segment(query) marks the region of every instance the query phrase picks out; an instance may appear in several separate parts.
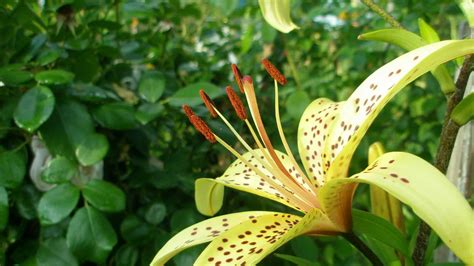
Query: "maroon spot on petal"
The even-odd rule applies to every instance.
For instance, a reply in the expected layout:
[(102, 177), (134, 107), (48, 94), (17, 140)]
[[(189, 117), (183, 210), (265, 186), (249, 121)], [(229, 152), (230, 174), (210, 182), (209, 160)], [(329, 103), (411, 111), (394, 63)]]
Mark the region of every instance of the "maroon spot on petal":
[(400, 180), (405, 183), (409, 183), (409, 180), (405, 178), (401, 178)]
[(213, 257), (209, 257), (208, 260), (210, 262), (211, 262), (215, 259)]
[(391, 173), (390, 176), (397, 178), (399, 176), (397, 174), (393, 173)]
[(228, 240), (227, 238), (223, 238), (222, 241), (223, 242), (225, 243), (229, 241)]
[(222, 251), (223, 249), (223, 247), (218, 247), (217, 249), (218, 251)]
[(231, 252), (227, 251), (222, 254), (226, 255), (229, 255), (230, 253)]
[(389, 163), (391, 164), (396, 160), (390, 160)]

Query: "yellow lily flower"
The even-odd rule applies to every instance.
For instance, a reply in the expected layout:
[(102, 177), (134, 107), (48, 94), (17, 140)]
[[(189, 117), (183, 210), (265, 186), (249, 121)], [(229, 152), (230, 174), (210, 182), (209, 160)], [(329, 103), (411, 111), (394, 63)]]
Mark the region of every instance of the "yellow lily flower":
[(275, 150), (266, 132), (259, 109), (252, 79), (247, 76), (243, 77), (233, 64), (234, 73), (240, 89), (244, 92), (251, 114), (252, 124), (241, 101), (231, 88), (227, 87), (227, 94), (238, 115), (248, 127), (258, 148), (254, 149), (238, 134), (232, 126), (216, 108), (204, 91), (201, 95), (212, 116), (221, 118), (247, 150), (246, 154), (240, 154), (218, 136), (187, 106), (183, 107), (191, 123), (211, 142), (218, 142), (236, 156), (237, 160), (231, 164), (222, 176), (215, 179), (199, 179), (206, 184), (216, 183), (258, 195), (281, 203), (300, 212), (301, 215), (261, 211), (234, 213), (211, 218), (189, 227), (178, 233), (162, 247), (153, 260), (151, 265), (162, 265), (180, 251), (200, 243), (211, 242), (196, 260), (195, 265), (254, 265), (286, 242), (299, 235), (335, 235), (351, 232), (351, 203), (357, 183), (367, 183), (381, 188), (411, 207), (418, 216), (429, 224), (445, 243), (465, 262), (472, 263), (474, 259), (471, 252), (474, 248), (473, 211), (465, 199), (441, 172), (419, 157), (403, 152), (384, 153), (363, 171), (348, 177), (349, 162), (356, 148), (372, 122), (387, 102), (405, 86), (434, 67), (460, 56), (474, 53), (474, 40), (444, 41), (428, 45), (405, 54), (378, 69), (363, 82), (345, 102), (333, 102), (325, 98), (317, 99), (308, 106), (301, 118), (298, 133), (298, 147), (304, 171), (300, 168), (287, 143), (281, 126), (278, 105), (278, 83), (283, 84), (287, 82), (283, 75), (266, 60), (262, 62), (275, 81), (275, 118), (285, 153)]

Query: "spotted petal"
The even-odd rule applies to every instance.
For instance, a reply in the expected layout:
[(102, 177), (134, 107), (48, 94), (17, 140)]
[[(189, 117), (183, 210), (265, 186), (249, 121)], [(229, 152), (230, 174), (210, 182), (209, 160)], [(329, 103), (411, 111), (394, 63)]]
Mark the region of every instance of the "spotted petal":
[(318, 209), (314, 209), (302, 218), (294, 215), (283, 213), (276, 213), (264, 215), (250, 219), (227, 231), (211, 242), (198, 258), (194, 265), (254, 265), (286, 242), (299, 235), (312, 232), (314, 228), (318, 228), (324, 231), (332, 229), (331, 224), (325, 215)]
[(163, 265), (174, 256), (185, 249), (189, 248), (196, 245), (211, 241), (226, 231), (233, 227), (238, 225), (243, 222), (253, 218), (271, 214), (271, 212), (240, 212), (211, 218), (191, 226), (181, 231), (168, 241), (158, 252), (151, 263), (154, 266)]
[(361, 139), (374, 119), (389, 100), (397, 93), (408, 84), (423, 74), (441, 64), (460, 56), (474, 53), (474, 40), (461, 40), (459, 41), (444, 41), (427, 45), (407, 53), (399, 57), (380, 68), (366, 79), (356, 90), (350, 97), (342, 107), (339, 115), (333, 124), (332, 132), (329, 137), (326, 146), (331, 155), (331, 160), (327, 179), (336, 178), (345, 176), (352, 156)]
[[(254, 194), (279, 202), (297, 210), (301, 210), (298, 204), (292, 199), (282, 194), (276, 187), (282, 187), (288, 193), (293, 196), (298, 197), (298, 195), (292, 191), (279, 179), (255, 158), (254, 154), (260, 158), (264, 163), (268, 164), (261, 150), (254, 150), (253, 153), (245, 153), (242, 157), (263, 173), (267, 179), (265, 179), (246, 165), (242, 160), (238, 159), (230, 165), (222, 176), (215, 179), (208, 179), (206, 180), (217, 182), (229, 187)], [(295, 171), (295, 167), (287, 155), (278, 151), (275, 151), (285, 168), (299, 180), (300, 184), (303, 184), (301, 176)], [(271, 180), (272, 184), (267, 180)], [(309, 191), (309, 188), (305, 188)]]
[(320, 98), (312, 102), (305, 110), (299, 123), (298, 134), (298, 143), (299, 153), (304, 166), (310, 180), (317, 188), (324, 183), (324, 176), (326, 172), (324, 165), (328, 155), (323, 149), (325, 141), (328, 137), (329, 127), (333, 121), (337, 118), (339, 108), (343, 103), (336, 103), (324, 98)]
[(340, 196), (344, 190), (356, 183), (366, 183), (380, 187), (412, 208), (414, 212), (430, 226), (453, 252), (466, 263), (474, 263), (474, 231), (472, 227), (474, 223), (474, 214), (468, 203), (451, 182), (440, 172), (436, 168), (417, 156), (400, 152), (385, 153), (364, 171), (349, 178), (332, 179), (320, 191), (323, 208), (327, 211), (329, 217), (337, 220), (346, 215), (341, 211), (347, 211), (346, 206), (350, 205), (350, 201)]

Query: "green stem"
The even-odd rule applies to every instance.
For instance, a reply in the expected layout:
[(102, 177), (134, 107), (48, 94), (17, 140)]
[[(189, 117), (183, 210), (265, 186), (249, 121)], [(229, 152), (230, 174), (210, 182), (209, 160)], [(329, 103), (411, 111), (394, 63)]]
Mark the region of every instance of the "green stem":
[[(445, 116), (436, 158), (435, 161), (435, 165), (442, 173), (446, 173), (453, 148), (460, 126), (450, 119), (453, 108), (457, 106), (462, 99), (465, 91), (470, 74), (473, 69), (473, 56), (468, 56), (465, 60), (457, 80), (456, 83), (456, 91), (449, 97)], [(424, 264), (426, 250), (428, 245), (428, 240), (432, 229), (423, 221), (421, 221), (414, 251), (412, 257), (416, 266), (420, 266)]]
[(379, 15), (380, 16), (393, 27), (402, 29), (403, 27), (394, 17), (389, 14), (382, 8), (376, 4), (371, 0), (361, 0), (362, 4), (363, 3), (373, 11)]
[(374, 252), (356, 235), (352, 232), (351, 232), (341, 235), (349, 242), (363, 254), (374, 266), (382, 266), (383, 264), (382, 262)]
[(297, 87), (298, 89), (302, 88), (300, 87), (301, 85), (299, 75), (297, 70), (292, 56), (288, 49), (286, 51), (288, 63), (289, 63), (290, 69), (292, 73), (294, 79)]

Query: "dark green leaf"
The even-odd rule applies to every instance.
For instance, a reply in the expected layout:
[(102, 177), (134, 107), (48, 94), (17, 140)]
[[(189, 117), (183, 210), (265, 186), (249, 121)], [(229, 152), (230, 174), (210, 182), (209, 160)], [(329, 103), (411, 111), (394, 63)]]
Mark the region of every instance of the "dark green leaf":
[(364, 211), (354, 209), (352, 210), (353, 218), (353, 230), (355, 233), (362, 234), (386, 244), (396, 249), (406, 256), (409, 256), (408, 247), (408, 243), (399, 230), (394, 227), (391, 223), (380, 217)]
[(104, 127), (117, 130), (123, 130), (132, 129), (138, 126), (138, 122), (135, 118), (135, 112), (132, 106), (126, 103), (116, 102), (118, 103), (105, 104), (95, 109), (93, 113), (96, 120)]
[(149, 223), (155, 225), (157, 225), (162, 222), (166, 215), (166, 206), (162, 203), (157, 203), (150, 205), (147, 209), (145, 215), (145, 220)]
[(291, 255), (284, 254), (280, 254), (276, 253), (275, 256), (284, 260), (292, 263), (299, 266), (312, 266), (321, 265), (318, 263), (314, 263), (311, 261)]
[(146, 100), (151, 103), (154, 103), (160, 98), (164, 91), (165, 87), (165, 80), (163, 75), (155, 73), (149, 73), (151, 74), (143, 75), (141, 79), (138, 90), (141, 96), (142, 97)]
[(48, 191), (44, 194), (39, 202), (38, 209), (38, 213), (40, 220), (40, 222), (44, 225), (54, 224), (59, 222), (69, 215), (74, 209), (79, 199), (79, 189), (69, 183), (65, 183), (57, 186), (52, 189)]
[(131, 245), (125, 245), (121, 247), (120, 247), (117, 252), (115, 256), (116, 265), (119, 266), (123, 266), (136, 265), (137, 261), (138, 261), (139, 253), (137, 248)]
[(37, 218), (37, 206), (41, 196), (40, 192), (32, 185), (28, 184), (27, 185), (21, 186), (19, 190), (12, 197), (15, 201), (17, 210), (21, 217), (27, 220), (31, 220)]
[(5, 188), (4, 187), (0, 187), (0, 230), (6, 229), (5, 228), (8, 223), (9, 211), (9, 205), (8, 194)]
[(38, 57), (36, 60), (37, 61), (39, 65), (44, 66), (49, 64), (57, 60), (61, 55), (63, 51), (59, 49), (50, 49), (43, 51)]
[(80, 100), (97, 103), (112, 99), (115, 100), (119, 100), (119, 99), (116, 95), (111, 92), (97, 86), (89, 84), (85, 84), (79, 83), (81, 84), (74, 83), (70, 88), (70, 89), (69, 93), (73, 96), (79, 98)]
[(24, 94), (21, 98), (18, 104), (14, 114), (14, 118), (17, 125), (22, 128), (28, 130), (26, 131), (32, 132), (35, 130), (43, 123), (47, 120), (53, 111), (55, 102), (54, 96), (50, 89), (44, 86), (36, 86)]
[(57, 238), (55, 239), (49, 239), (44, 241), (40, 243), (39, 248), (36, 254), (36, 261), (38, 266), (62, 265), (66, 265), (70, 266), (79, 265), (76, 259), (71, 252), (68, 247), (65, 240), (61, 238)]
[(19, 70), (0, 69), (0, 83), (2, 83), (9, 86), (16, 86), (24, 83), (32, 79), (34, 77), (33, 76), (30, 72)]
[(145, 103), (141, 105), (140, 105), (135, 114), (136, 119), (142, 124), (144, 125), (156, 118), (164, 109), (163, 105), (159, 103), (155, 103), (153, 104), (149, 103)]
[(26, 172), (26, 159), (24, 155), (21, 150), (19, 151), (8, 151), (0, 152), (0, 186), (8, 188), (16, 188), (22, 182)]
[(152, 226), (146, 223), (134, 215), (128, 215), (122, 222), (120, 226), (121, 235), (128, 243), (133, 244), (139, 244), (149, 240), (153, 238), (154, 231)]
[(35, 76), (35, 80), (40, 83), (42, 84), (51, 85), (57, 85), (69, 83), (74, 79), (74, 74), (70, 72), (63, 70), (58, 69), (56, 70), (48, 70), (40, 72), (38, 72)]
[(305, 109), (309, 104), (310, 103), (310, 99), (308, 95), (305, 91), (301, 90), (296, 90), (289, 96), (286, 102), (286, 106), (288, 114), (291, 116), (295, 119), (299, 119), (303, 113)]
[(122, 211), (125, 207), (125, 194), (121, 189), (114, 185), (108, 182), (101, 180), (94, 179), (90, 181), (83, 189), (83, 195), (88, 202), (99, 210), (107, 212), (117, 212)]
[(46, 167), (43, 171), (41, 176), (42, 180), (48, 183), (54, 184), (63, 183), (68, 181), (77, 174), (77, 169), (77, 165), (76, 165), (68, 159), (64, 157), (55, 157), (53, 160), (49, 161)]
[(74, 255), (82, 261), (91, 261), (102, 265), (117, 242), (117, 237), (114, 230), (109, 222), (103, 214), (92, 207), (83, 207), (77, 211), (71, 220), (67, 232), (67, 243)]
[(208, 94), (211, 99), (215, 98), (225, 93), (225, 90), (218, 87), (210, 83), (206, 82), (197, 82), (199, 83), (194, 83), (187, 86), (177, 91), (170, 99), (170, 104), (174, 106), (180, 106), (184, 104), (191, 106), (195, 106), (202, 103), (201, 99), (199, 95), (199, 90), (202, 89)]
[(85, 166), (89, 166), (94, 164), (100, 161), (104, 158), (107, 153), (109, 146), (107, 139), (104, 135), (100, 134), (93, 133), (85, 136), (83, 140), (79, 145), (76, 150), (76, 155), (80, 163)]
[(306, 259), (310, 261), (316, 261), (321, 252), (320, 253), (319, 249), (311, 237), (305, 236), (294, 238), (290, 243), (293, 251), (295, 255), (304, 259)]

